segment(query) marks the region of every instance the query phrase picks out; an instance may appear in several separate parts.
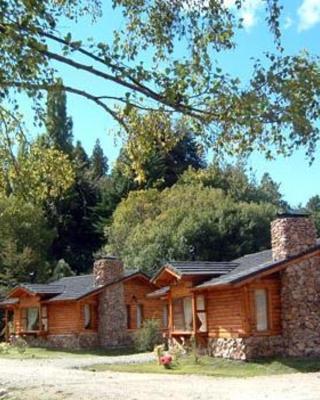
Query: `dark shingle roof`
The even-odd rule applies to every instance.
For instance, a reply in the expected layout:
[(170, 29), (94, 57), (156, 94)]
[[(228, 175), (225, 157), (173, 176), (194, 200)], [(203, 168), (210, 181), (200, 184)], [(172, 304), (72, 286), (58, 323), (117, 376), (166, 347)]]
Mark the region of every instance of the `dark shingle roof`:
[(236, 266), (233, 270), (226, 274), (222, 276), (213, 278), (197, 286), (197, 288), (203, 288), (216, 286), (218, 285), (230, 283), (242, 278), (255, 272), (261, 271), (272, 264), (274, 264), (272, 260), (272, 250), (265, 250), (260, 252), (246, 255), (232, 261)]
[(293, 260), (304, 255), (312, 252), (316, 250), (320, 250), (320, 239), (318, 238), (315, 245), (307, 250), (283, 260), (273, 261), (272, 256), (272, 249), (262, 251), (257, 253), (249, 254), (232, 261), (237, 264), (236, 268), (226, 275), (211, 279), (197, 286), (197, 288), (203, 288), (212, 287), (225, 284), (231, 283), (235, 283), (255, 275), (273, 268), (280, 265), (286, 264), (288, 261)]
[[(52, 302), (64, 300), (76, 300), (88, 295), (101, 289), (101, 287), (95, 286), (94, 281), (94, 274), (89, 274), (91, 275), (86, 275), (69, 277), (63, 278), (58, 281), (54, 282), (49, 285), (62, 285), (64, 289), (58, 296), (56, 296), (48, 301)], [(122, 279), (125, 279), (134, 275), (141, 272), (134, 270), (125, 270), (124, 275)]]
[(236, 266), (233, 262), (217, 262), (195, 261), (188, 261), (184, 262), (171, 262), (166, 265), (171, 268), (180, 275), (219, 275), (226, 274), (233, 270)]
[(0, 302), (0, 306), (13, 305), (19, 303), (19, 298), (8, 298), (6, 299), (5, 299)]
[[(22, 284), (18, 286), (29, 291), (50, 299), (47, 301), (52, 302), (66, 300), (77, 300), (83, 297), (100, 290), (104, 286), (96, 287), (94, 283), (94, 275), (92, 274), (86, 275), (65, 277), (48, 284)], [(126, 279), (137, 274), (143, 274), (147, 280), (150, 277), (136, 270), (125, 270), (124, 275), (122, 279)]]
[(48, 285), (49, 286), (59, 285), (63, 287), (63, 290), (58, 295), (54, 297), (49, 300), (51, 302), (65, 300), (74, 300), (85, 295), (89, 293), (95, 289), (94, 282), (94, 277), (91, 273), (90, 275), (74, 276), (70, 277), (66, 277), (59, 280)]
[(51, 284), (32, 284), (24, 283), (26, 284), (21, 284), (20, 287), (24, 288), (29, 291), (32, 292), (45, 295), (46, 294), (58, 294), (62, 292), (63, 290), (63, 286), (57, 281), (58, 282), (54, 282)]

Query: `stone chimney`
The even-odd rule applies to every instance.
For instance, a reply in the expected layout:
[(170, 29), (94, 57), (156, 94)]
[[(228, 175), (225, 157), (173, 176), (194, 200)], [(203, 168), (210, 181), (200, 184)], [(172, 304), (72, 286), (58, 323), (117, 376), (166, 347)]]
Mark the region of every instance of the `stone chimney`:
[(124, 270), (123, 269), (123, 264), (120, 260), (115, 257), (111, 256), (107, 256), (98, 260), (94, 264), (93, 271), (95, 282), (96, 287), (102, 286), (117, 281), (123, 277)]
[(111, 256), (107, 256), (95, 261), (93, 271), (95, 282), (95, 286), (98, 287), (114, 283), (114, 284), (105, 287), (99, 295), (98, 312), (98, 338), (101, 346), (107, 348), (128, 345), (127, 325), (126, 320), (126, 310), (124, 296), (124, 289), (123, 282), (119, 280), (124, 276), (124, 272), (123, 263), (115, 257)]
[(316, 245), (316, 229), (313, 220), (309, 218), (309, 214), (301, 212), (293, 212), (291, 213), (279, 213), (277, 219), (271, 223), (272, 256), (274, 261), (278, 261), (283, 260), (307, 250)]

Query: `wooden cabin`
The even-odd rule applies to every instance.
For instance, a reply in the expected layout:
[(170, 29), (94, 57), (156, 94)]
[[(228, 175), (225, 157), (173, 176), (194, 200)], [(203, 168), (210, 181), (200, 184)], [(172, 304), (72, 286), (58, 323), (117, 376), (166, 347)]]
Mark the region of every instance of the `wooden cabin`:
[(320, 325), (318, 300), (320, 296), (320, 242), (316, 238), (316, 230), (313, 222), (306, 214), (281, 214), (271, 225), (272, 249), (248, 255), (229, 262), (173, 262), (165, 264), (150, 281), (161, 288), (149, 294), (149, 298), (158, 298), (168, 303), (168, 335), (171, 341), (183, 341), (194, 336), (198, 345), (205, 346), (213, 356), (241, 359), (280, 355), (288, 356), (320, 356)]
[(253, 258), (259, 262), (266, 262), (271, 255), (271, 250), (247, 256), (229, 263), (209, 262), (178, 262), (167, 264), (162, 268), (152, 280), (156, 285), (162, 286), (162, 291), (158, 289), (148, 296), (152, 298), (161, 298), (168, 306), (168, 333), (170, 337), (179, 341), (195, 337), (199, 346), (205, 347), (215, 339), (225, 339), (266, 336), (277, 336), (281, 334), (281, 282), (279, 273), (274, 273), (267, 277), (256, 279), (248, 283), (241, 285), (224, 284), (222, 277), (232, 279), (232, 270), (236, 274), (239, 269), (250, 262)]
[[(0, 305), (5, 310), (6, 334), (6, 341), (13, 335), (24, 336), (31, 344), (58, 347), (76, 348), (100, 346), (101, 342), (108, 346), (108, 338), (101, 337), (104, 332), (100, 332), (101, 318), (99, 308), (101, 301), (108, 302), (108, 297), (113, 291), (115, 286), (121, 285), (121, 295), (116, 303), (120, 303), (125, 314), (121, 327), (121, 337), (125, 345), (129, 342), (132, 335), (137, 329), (141, 328), (145, 319), (157, 319), (162, 322), (162, 302), (157, 299), (150, 300), (145, 295), (156, 288), (150, 281), (149, 277), (138, 271), (125, 271), (121, 277), (104, 285), (95, 285), (95, 275), (67, 277), (48, 284), (25, 284), (13, 289), (5, 300)], [(115, 317), (112, 321), (108, 321), (106, 325), (113, 327)], [(114, 331), (109, 334), (114, 336)]]

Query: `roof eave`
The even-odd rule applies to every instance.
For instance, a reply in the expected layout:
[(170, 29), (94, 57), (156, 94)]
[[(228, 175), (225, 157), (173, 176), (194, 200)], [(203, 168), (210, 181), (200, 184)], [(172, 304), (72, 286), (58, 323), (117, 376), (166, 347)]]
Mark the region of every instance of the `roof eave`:
[(267, 266), (263, 268), (258, 271), (254, 271), (242, 277), (236, 278), (227, 283), (217, 284), (213, 283), (212, 285), (209, 284), (205, 286), (198, 285), (200, 286), (193, 288), (195, 290), (218, 289), (230, 286), (235, 287), (241, 286), (255, 279), (272, 274), (288, 267), (292, 263), (296, 261), (316, 254), (320, 252), (320, 245), (316, 245), (310, 249), (286, 259), (277, 262)]

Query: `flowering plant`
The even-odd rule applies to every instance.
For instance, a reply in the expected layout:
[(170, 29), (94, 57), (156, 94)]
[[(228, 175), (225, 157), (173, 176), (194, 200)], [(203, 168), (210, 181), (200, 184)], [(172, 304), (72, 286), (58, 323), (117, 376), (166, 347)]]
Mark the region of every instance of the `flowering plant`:
[(160, 364), (164, 366), (166, 368), (170, 368), (171, 366), (172, 360), (173, 360), (171, 355), (169, 354), (167, 354), (160, 357)]

